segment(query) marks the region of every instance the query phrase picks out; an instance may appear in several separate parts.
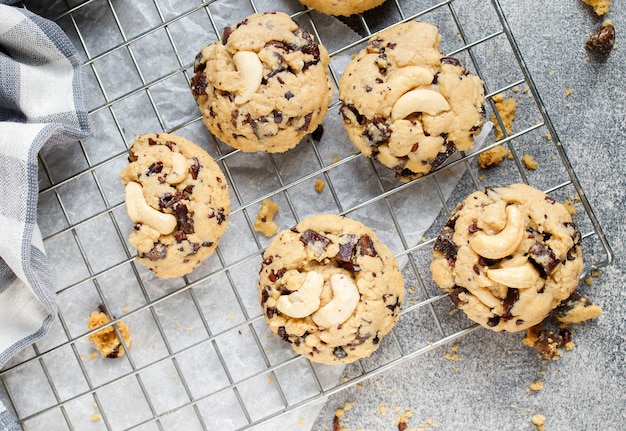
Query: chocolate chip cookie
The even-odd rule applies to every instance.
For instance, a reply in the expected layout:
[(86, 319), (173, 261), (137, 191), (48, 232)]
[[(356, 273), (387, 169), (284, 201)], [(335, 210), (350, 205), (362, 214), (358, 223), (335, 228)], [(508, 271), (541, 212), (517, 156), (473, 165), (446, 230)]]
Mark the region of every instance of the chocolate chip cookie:
[(307, 218), (291, 229), (280, 232), (264, 253), (260, 274), (258, 296), (265, 319), (273, 333), (289, 343), (295, 351), (315, 362), (324, 363), (348, 363), (370, 355), (379, 347), (381, 338), (389, 332), (395, 324), (404, 298), (404, 283), (395, 257), (370, 229), (359, 222), (334, 215), (324, 214)]
[(128, 241), (137, 249), (137, 261), (160, 277), (169, 278), (188, 274), (213, 252), (226, 229), (230, 208), (230, 200), (226, 180), (219, 166), (202, 148), (182, 137), (170, 134), (143, 134), (135, 138), (130, 149), (129, 164), (119, 175), (125, 187), (125, 200), (127, 213), (135, 224)]
[(349, 16), (353, 14), (357, 14), (373, 8), (382, 4), (386, 0), (298, 0), (304, 5), (310, 8), (325, 14), (340, 16)]
[(485, 327), (498, 331), (520, 331), (538, 324), (556, 307), (571, 295), (578, 283), (583, 267), (580, 233), (566, 208), (539, 190), (524, 184), (515, 184), (504, 187), (488, 188), (470, 195), (458, 206), (435, 241), (431, 271), (434, 281), (448, 293), (453, 303), (473, 320)]
[(191, 91), (197, 102), (205, 124), (212, 133), (228, 145), (246, 152), (284, 152), (296, 146), (304, 136), (314, 131), (322, 121), (328, 109), (333, 92), (328, 67), (330, 59), (326, 49), (315, 42), (311, 34), (282, 12), (255, 13), (234, 26), (225, 27), (220, 41), (204, 47), (195, 59), (193, 76), (191, 80)]
[(356, 55), (343, 72), (339, 85), (339, 95), (345, 128), (351, 140), (364, 155), (373, 158), (385, 166), (394, 170), (400, 181), (410, 181), (439, 167), (452, 154), (458, 150), (466, 151), (472, 148), (474, 136), (480, 133), (485, 118), (483, 82), (480, 78), (468, 72), (456, 58), (445, 56), (439, 49), (440, 35), (436, 26), (427, 23), (411, 21), (383, 31), (369, 40), (365, 48)]

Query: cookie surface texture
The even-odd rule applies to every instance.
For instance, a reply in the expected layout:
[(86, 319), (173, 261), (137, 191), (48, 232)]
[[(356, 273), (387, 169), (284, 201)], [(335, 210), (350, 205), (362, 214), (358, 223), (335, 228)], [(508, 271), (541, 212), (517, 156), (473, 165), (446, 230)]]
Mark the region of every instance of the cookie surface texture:
[(455, 305), (466, 313), (469, 318), (483, 326), (494, 330), (514, 332), (529, 328), (539, 323), (556, 307), (571, 295), (578, 283), (583, 267), (581, 236), (568, 211), (564, 206), (535, 188), (524, 184), (513, 184), (505, 187), (489, 188), (482, 192), (472, 193), (459, 205), (435, 241), (431, 271), (434, 281), (447, 292)]
[(328, 109), (333, 91), (330, 76), (328, 72), (329, 56), (325, 48), (315, 42), (313, 36), (283, 12), (269, 12), (252, 15), (237, 24), (224, 29), (221, 40), (204, 47), (195, 59), (191, 90), (197, 102), (205, 124), (212, 133), (228, 145), (246, 152), (284, 152), (296, 146), (304, 136), (314, 131), (322, 121)]
[(160, 277), (169, 278), (188, 274), (213, 252), (226, 229), (230, 210), (230, 200), (226, 180), (220, 168), (210, 155), (200, 147), (183, 137), (164, 133), (142, 135), (135, 138), (130, 149), (129, 164), (120, 174), (126, 193), (125, 200), (127, 213), (135, 225), (128, 240), (137, 250), (137, 261)]
[(261, 266), (258, 296), (264, 317), (272, 332), (290, 344), (295, 351), (315, 362), (331, 364), (348, 363), (370, 355), (379, 347), (381, 339), (395, 325), (405, 295), (403, 278), (394, 255), (377, 237), (372, 231), (361, 223), (348, 218), (327, 214), (308, 217), (290, 230), (281, 231), (264, 253), (264, 260)]
[(468, 72), (457, 59), (443, 55), (439, 48), (441, 37), (436, 26), (426, 23), (411, 21), (388, 29), (370, 39), (365, 48), (356, 55), (343, 72), (339, 85), (339, 95), (345, 128), (351, 140), (364, 155), (372, 158), (394, 171), (400, 181), (409, 181), (436, 169), (452, 154), (458, 150), (468, 150), (472, 148), (475, 136), (481, 131), (485, 116), (484, 106), (485, 100), (483, 83), (480, 78)]
[(380, 5), (386, 1), (384, 0), (300, 0), (300, 3), (310, 8), (329, 15), (344, 16), (348, 16), (366, 11)]

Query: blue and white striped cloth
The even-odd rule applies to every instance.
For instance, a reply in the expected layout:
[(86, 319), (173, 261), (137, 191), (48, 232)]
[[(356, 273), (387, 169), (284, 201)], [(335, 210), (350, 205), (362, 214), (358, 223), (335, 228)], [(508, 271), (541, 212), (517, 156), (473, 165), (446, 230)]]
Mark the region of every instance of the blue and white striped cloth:
[[(80, 60), (74, 47), (60, 28), (52, 22), (21, 8), (0, 4), (0, 368), (19, 351), (44, 336), (55, 318), (57, 311), (53, 286), (50, 278), (42, 239), (37, 226), (38, 172), (37, 155), (42, 146), (75, 141), (88, 135), (89, 127), (83, 92)], [(20, 429), (0, 403), (0, 431)]]

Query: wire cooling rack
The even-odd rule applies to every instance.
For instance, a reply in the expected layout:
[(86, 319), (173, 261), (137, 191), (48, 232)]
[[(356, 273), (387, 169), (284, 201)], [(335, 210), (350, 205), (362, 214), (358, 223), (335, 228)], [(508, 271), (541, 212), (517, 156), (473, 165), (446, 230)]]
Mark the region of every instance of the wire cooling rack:
[[(431, 281), (428, 269), (434, 238), (455, 205), (470, 193), (488, 186), (525, 181), (561, 201), (572, 200), (578, 209), (574, 219), (582, 231), (586, 272), (611, 264), (612, 253), (569, 163), (522, 58), (498, 1), (467, 0), (443, 1), (389, 0), (376, 10), (341, 20), (354, 37), (338, 40), (334, 19), (304, 9), (296, 0), (282, 2), (255, 0), (208, 1), (176, 0), (59, 0), (52, 2), (24, 2), (27, 8), (55, 20), (68, 34), (84, 59), (92, 136), (84, 141), (40, 153), (39, 221), (57, 289), (59, 316), (49, 335), (20, 354), (0, 372), (6, 396), (24, 429), (114, 430), (129, 429), (249, 429), (323, 400), (329, 396), (476, 329), (461, 313), (450, 313), (450, 301)], [(361, 48), (371, 35), (393, 24), (414, 19), (439, 25), (443, 52), (457, 57), (485, 82), (488, 118), (503, 126), (492, 97), (501, 93), (519, 104), (512, 132), (496, 143), (490, 133), (481, 149), (463, 155), (437, 173), (401, 185), (383, 169), (357, 153), (345, 136), (328, 129), (319, 141), (308, 137), (297, 148), (282, 155), (242, 154), (223, 145), (206, 132), (188, 88), (194, 56), (201, 46), (219, 38), (223, 26), (237, 22), (251, 13), (276, 9), (286, 11), (327, 47), (332, 57), (331, 73), (337, 85), (339, 59)], [(376, 224), (367, 214), (382, 213), (385, 225), (372, 226), (392, 231), (392, 248), (402, 263), (408, 295), (398, 323), (373, 356), (341, 369), (343, 378), (338, 380), (335, 368), (309, 363), (268, 333), (256, 302), (256, 279), (263, 250), (269, 240), (253, 230), (253, 222), (262, 201), (267, 198), (280, 202), (279, 228), (289, 228), (314, 210), (346, 215)], [(135, 134), (164, 131), (180, 134), (203, 146), (220, 164), (228, 179), (233, 203), (229, 229), (212, 257), (189, 276), (174, 280), (158, 280), (134, 262), (134, 251), (126, 239), (131, 227), (125, 213), (122, 187), (116, 175), (126, 164), (128, 144)], [(96, 357), (87, 339), (86, 318), (101, 304), (129, 325), (134, 338), (125, 356), (112, 360)], [(433, 225), (415, 241), (412, 216), (403, 212), (402, 201), (419, 200), (426, 189), (438, 199)], [(498, 166), (485, 170), (477, 167), (477, 154), (503, 144), (512, 155)], [(253, 181), (255, 169), (270, 173), (271, 181), (261, 184)], [(521, 156), (530, 155), (540, 164), (536, 170), (526, 169)], [(451, 171), (462, 172), (451, 189), (442, 184)], [(327, 183), (323, 193), (312, 192), (317, 178)], [(327, 118), (339, 117), (336, 97)], [(354, 187), (345, 191), (344, 183), (354, 174)], [(293, 391), (294, 379), (306, 390)]]

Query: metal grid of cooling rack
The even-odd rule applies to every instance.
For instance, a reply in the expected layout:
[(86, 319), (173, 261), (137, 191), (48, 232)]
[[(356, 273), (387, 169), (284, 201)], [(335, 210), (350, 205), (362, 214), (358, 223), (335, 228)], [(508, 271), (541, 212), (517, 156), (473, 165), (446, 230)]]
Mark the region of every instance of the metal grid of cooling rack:
[[(389, 0), (376, 11), (341, 20), (357, 35), (353, 40), (339, 40), (325, 30), (330, 19), (305, 9), (294, 0), (278, 4), (329, 49), (333, 61), (361, 47), (371, 35), (394, 23), (415, 19), (439, 25), (444, 53), (462, 58), (465, 66), (484, 80), (488, 101), (488, 117), (503, 125), (491, 98), (501, 92), (519, 102), (514, 131), (495, 143), (491, 134), (482, 148), (459, 158), (435, 174), (401, 185), (380, 168), (357, 153), (345, 138), (327, 133), (318, 141), (309, 138), (285, 155), (243, 155), (224, 146), (206, 132), (188, 91), (193, 59), (200, 46), (216, 39), (231, 18), (276, 8), (276, 2), (257, 0), (218, 0), (72, 1), (49, 2), (41, 12), (36, 3), (25, 2), (29, 8), (55, 20), (71, 38), (85, 60), (92, 138), (40, 154), (40, 224), (58, 291), (59, 317), (48, 337), (24, 351), (0, 372), (0, 379), (24, 429), (39, 429), (45, 424), (61, 424), (56, 429), (248, 429), (296, 411), (476, 329), (463, 316), (449, 314), (450, 303), (429, 278), (428, 265), (435, 236), (458, 201), (471, 192), (486, 186), (522, 181), (538, 187), (560, 200), (573, 199), (579, 208), (575, 220), (582, 230), (587, 272), (611, 264), (611, 250), (578, 183), (508, 27), (497, 0), (402, 1)], [(368, 220), (367, 211), (381, 212), (395, 239), (391, 247), (402, 262), (408, 293), (398, 324), (374, 355), (347, 367), (340, 381), (333, 373), (298, 356), (269, 336), (256, 302), (255, 279), (266, 240), (253, 230), (253, 221), (263, 198), (280, 201), (279, 227), (287, 228), (308, 215), (301, 203), (317, 178), (328, 184), (317, 210)], [(210, 261), (185, 278), (171, 281), (159, 280), (133, 262), (133, 250), (125, 240), (129, 227), (116, 174), (125, 165), (128, 143), (134, 134), (159, 131), (180, 133), (204, 147), (218, 161), (228, 178), (233, 206), (229, 229)], [(126, 355), (115, 360), (94, 359), (87, 339), (86, 316), (100, 304), (129, 324), (134, 339)], [(411, 240), (411, 217), (402, 213), (402, 201), (419, 198), (422, 190), (431, 189), (438, 198), (441, 211), (418, 241)], [(513, 158), (488, 171), (476, 167), (476, 154), (502, 144), (510, 150)], [(259, 168), (272, 173), (270, 184), (257, 185), (243, 173)], [(358, 193), (342, 189), (346, 176), (366, 172), (355, 181), (368, 177)], [(460, 169), (464, 172), (451, 190), (442, 185), (449, 170)], [(521, 155), (530, 153), (541, 165), (535, 172), (524, 168)], [(308, 390), (295, 394), (288, 382), (296, 376)], [(330, 69), (336, 85), (341, 72), (334, 61)], [(336, 98), (328, 115), (338, 115)], [(308, 157), (307, 169), (296, 161)], [(229, 420), (215, 424), (215, 417)]]

